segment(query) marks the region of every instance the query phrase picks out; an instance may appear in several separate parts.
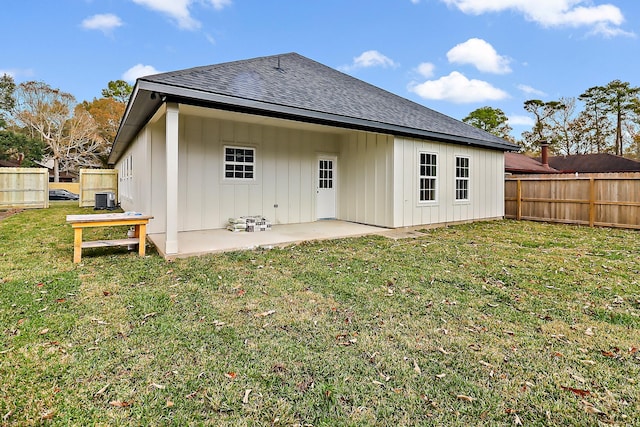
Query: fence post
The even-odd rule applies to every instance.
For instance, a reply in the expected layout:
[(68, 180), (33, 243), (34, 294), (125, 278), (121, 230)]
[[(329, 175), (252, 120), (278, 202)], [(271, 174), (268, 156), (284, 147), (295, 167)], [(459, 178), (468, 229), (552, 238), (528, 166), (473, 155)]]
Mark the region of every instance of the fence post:
[(596, 197), (595, 190), (595, 178), (590, 176), (589, 189), (589, 226), (594, 228), (595, 220), (595, 201)]
[(516, 218), (517, 220), (521, 220), (522, 214), (522, 183), (520, 179), (516, 179), (517, 190), (516, 198), (517, 198), (516, 204), (517, 202)]

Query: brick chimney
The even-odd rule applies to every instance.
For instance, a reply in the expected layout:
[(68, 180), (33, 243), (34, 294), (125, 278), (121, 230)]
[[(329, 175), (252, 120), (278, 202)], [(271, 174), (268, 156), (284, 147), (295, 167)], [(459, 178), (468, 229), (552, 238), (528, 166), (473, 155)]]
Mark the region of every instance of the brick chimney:
[(548, 142), (544, 141), (540, 143), (541, 149), (541, 162), (544, 167), (549, 168), (548, 159)]

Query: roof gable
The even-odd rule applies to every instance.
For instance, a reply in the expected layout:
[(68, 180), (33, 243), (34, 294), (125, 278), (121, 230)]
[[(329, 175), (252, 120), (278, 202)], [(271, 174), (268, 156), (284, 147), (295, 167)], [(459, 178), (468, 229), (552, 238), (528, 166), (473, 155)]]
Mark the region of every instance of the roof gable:
[[(158, 108), (159, 102), (136, 102), (137, 96), (155, 92), (184, 103), (198, 103), (216, 108), (224, 108), (252, 113), (374, 131), (472, 145), (500, 150), (514, 150), (518, 147), (498, 137), (348, 75), (295, 53), (282, 54), (194, 68), (142, 77), (137, 83), (115, 143), (127, 143), (144, 124), (139, 122), (150, 117), (152, 112), (143, 113), (135, 110)], [(127, 123), (131, 112), (138, 123)], [(127, 132), (127, 126), (132, 126), (131, 132)]]

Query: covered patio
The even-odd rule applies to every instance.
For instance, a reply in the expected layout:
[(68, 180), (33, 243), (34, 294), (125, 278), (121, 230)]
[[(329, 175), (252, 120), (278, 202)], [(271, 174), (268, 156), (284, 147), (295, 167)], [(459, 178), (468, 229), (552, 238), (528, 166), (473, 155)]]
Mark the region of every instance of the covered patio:
[(248, 232), (232, 232), (226, 229), (198, 230), (199, 231), (178, 232), (178, 254), (167, 254), (165, 250), (166, 234), (162, 233), (148, 235), (148, 237), (163, 257), (171, 259), (212, 253), (282, 246), (308, 241), (327, 240), (376, 234), (396, 238), (419, 236), (421, 233), (408, 229), (391, 229), (338, 220), (321, 220), (313, 222), (294, 224), (274, 225), (270, 231)]

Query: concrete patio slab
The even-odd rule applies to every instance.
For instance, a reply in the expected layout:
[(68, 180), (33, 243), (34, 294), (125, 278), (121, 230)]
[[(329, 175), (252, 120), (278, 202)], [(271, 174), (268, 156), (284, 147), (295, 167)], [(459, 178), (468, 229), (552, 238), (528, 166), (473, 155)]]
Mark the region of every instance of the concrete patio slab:
[(162, 256), (168, 259), (195, 256), (210, 253), (253, 249), (264, 247), (284, 246), (301, 242), (334, 239), (384, 233), (391, 229), (337, 220), (320, 220), (315, 222), (307, 223), (279, 225), (273, 225), (271, 231), (247, 232), (233, 232), (223, 229), (204, 230), (178, 233), (178, 243), (179, 253), (169, 255), (165, 253), (166, 234), (149, 234), (148, 237)]

